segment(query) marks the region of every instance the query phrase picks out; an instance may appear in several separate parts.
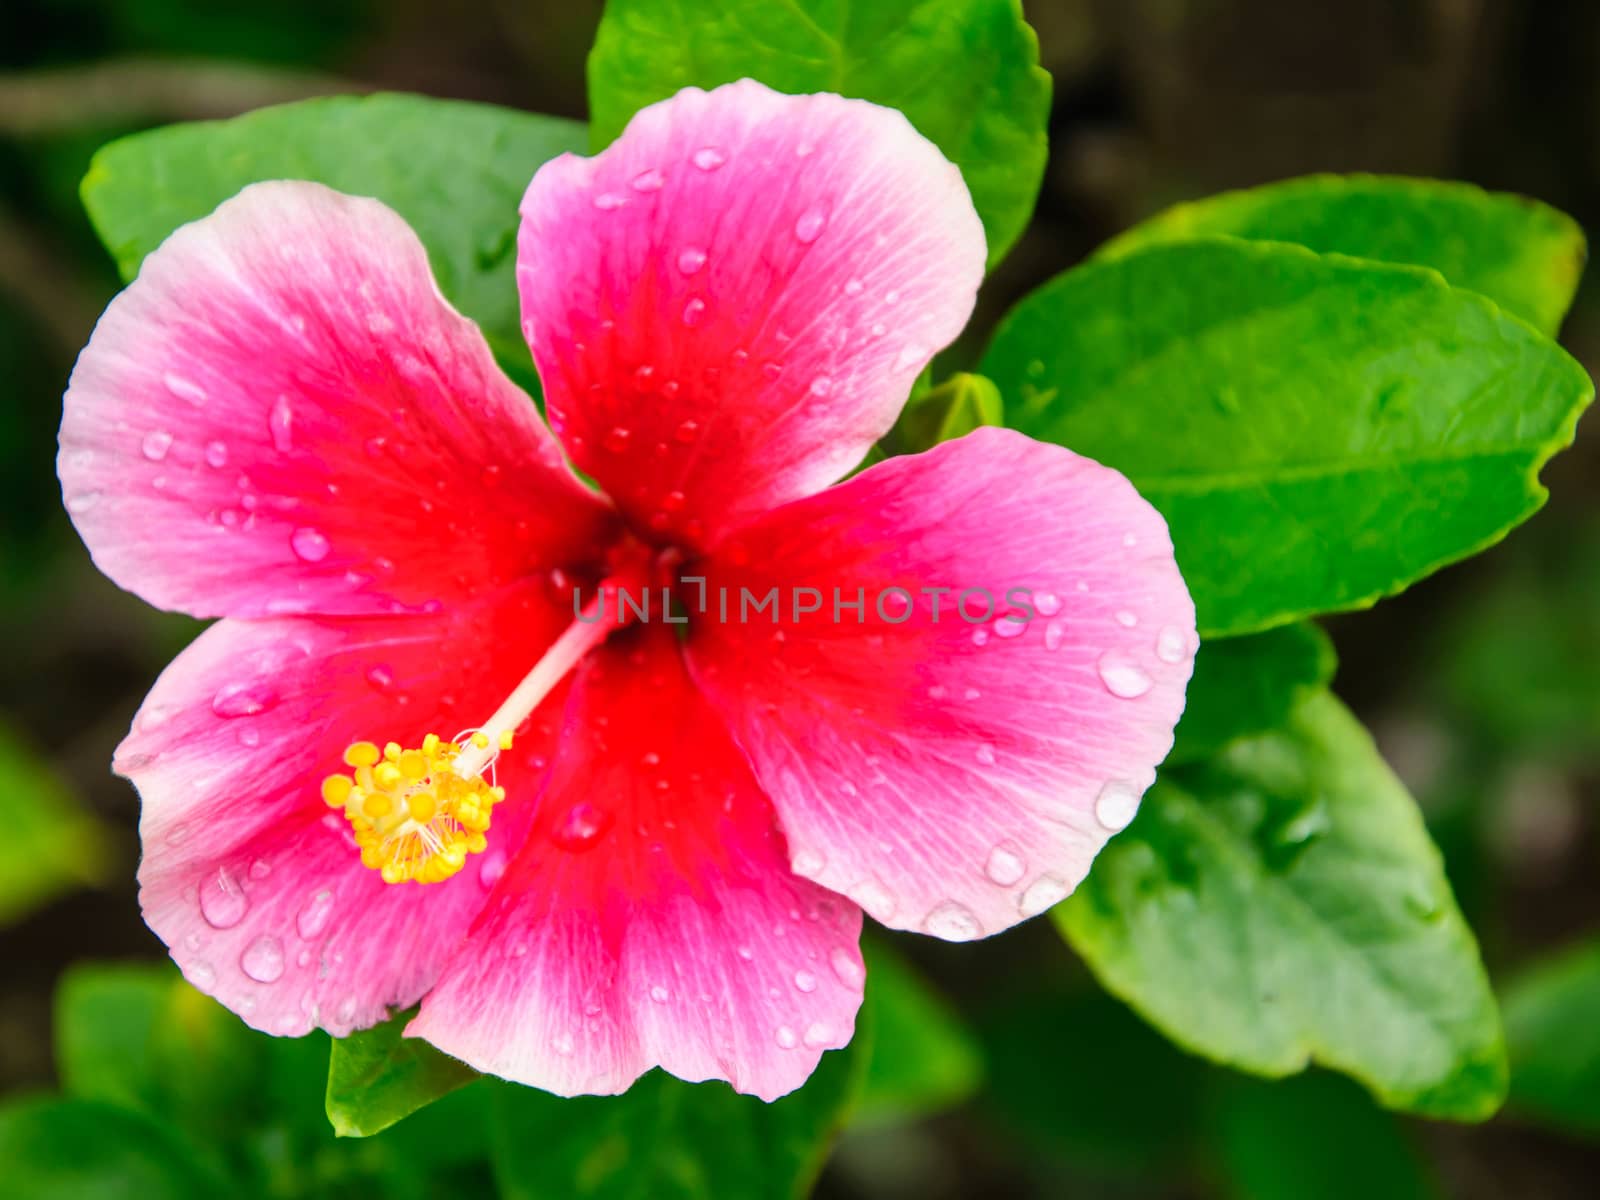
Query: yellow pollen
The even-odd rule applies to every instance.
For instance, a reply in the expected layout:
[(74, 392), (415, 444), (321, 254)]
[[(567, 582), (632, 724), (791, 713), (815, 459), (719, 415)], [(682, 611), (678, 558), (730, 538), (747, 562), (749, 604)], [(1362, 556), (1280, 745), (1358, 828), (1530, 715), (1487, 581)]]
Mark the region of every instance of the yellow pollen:
[[(386, 883), (435, 883), (453, 876), (463, 868), (469, 854), (483, 852), (493, 808), (506, 794), (480, 773), (491, 761), (479, 753), (469, 759), (478, 766), (457, 770), (456, 760), (469, 745), (481, 752), (491, 744), (481, 731), (457, 743), (428, 733), (420, 748), (404, 748), (395, 743), (356, 742), (347, 748), (343, 756), (352, 773), (331, 775), (322, 781), (321, 796), (330, 807), (343, 810), (352, 827), (363, 864), (378, 871)], [(508, 732), (496, 739), (501, 748), (509, 749), (512, 736)]]

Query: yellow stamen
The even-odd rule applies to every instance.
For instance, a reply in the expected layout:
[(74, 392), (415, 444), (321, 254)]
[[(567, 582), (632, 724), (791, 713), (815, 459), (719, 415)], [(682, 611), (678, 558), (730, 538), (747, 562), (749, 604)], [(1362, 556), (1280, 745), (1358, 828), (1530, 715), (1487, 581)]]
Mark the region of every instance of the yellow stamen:
[(480, 773), (487, 763), (456, 763), (467, 745), (483, 751), (489, 741), (478, 733), (460, 743), (428, 734), (419, 748), (404, 748), (390, 741), (380, 750), (374, 742), (355, 742), (345, 751), (344, 760), (353, 769), (351, 775), (331, 775), (322, 782), (322, 797), (331, 807), (342, 808), (353, 829), (364, 865), (379, 871), (386, 883), (435, 883), (451, 877), (463, 868), (469, 854), (485, 850), (492, 809), (506, 794)]

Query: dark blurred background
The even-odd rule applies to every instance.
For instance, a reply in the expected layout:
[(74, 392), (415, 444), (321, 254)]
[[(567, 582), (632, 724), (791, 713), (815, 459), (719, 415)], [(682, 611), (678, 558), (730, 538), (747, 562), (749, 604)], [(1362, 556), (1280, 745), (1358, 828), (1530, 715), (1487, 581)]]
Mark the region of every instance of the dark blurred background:
[[(61, 509), (53, 462), (65, 377), (118, 279), (78, 206), (76, 187), (96, 146), (139, 128), (339, 90), (404, 89), (583, 117), (583, 67), (600, 0), (0, 0), (0, 564), (0, 842), (16, 821), (23, 855), (60, 855), (37, 813), (73, 827), (72, 849), (28, 895), (0, 892), (0, 1093), (51, 1084), (51, 991), (64, 968), (76, 960), (159, 956), (134, 899), (137, 799), (107, 764), (153, 677), (197, 627), (118, 592), (94, 570)], [(1364, 170), (1450, 177), (1539, 197), (1600, 230), (1600, 4), (1576, 0), (1041, 0), (1026, 5), (1055, 85), (1051, 159), (1033, 228), (987, 286), (974, 329), (985, 331), (1010, 302), (1139, 217), (1175, 200), (1313, 171)], [(1592, 417), (1544, 476), (1552, 494), (1546, 509), (1505, 544), (1370, 611), (1330, 622), (1343, 661), (1336, 686), (1373, 727), (1385, 752), (1422, 802), (1497, 983), (1540, 954), (1600, 928), (1600, 427)], [(1002, 939), (971, 946), (903, 945), (944, 989), (989, 1052), (988, 1084), (977, 1098), (934, 1121), (851, 1132), (823, 1178), (822, 1194), (845, 1197), (1218, 1195), (1203, 1142), (1226, 1138), (1187, 1099), (1203, 1071), (1098, 997), (1053, 931), (1038, 921)], [(1596, 1195), (1600, 1145), (1544, 1131), (1509, 1114), (1477, 1129), (1407, 1122), (1401, 1128), (1447, 1196), (1560, 1198)], [(1562, 339), (1593, 373), (1600, 364), (1600, 283), (1586, 281)]]

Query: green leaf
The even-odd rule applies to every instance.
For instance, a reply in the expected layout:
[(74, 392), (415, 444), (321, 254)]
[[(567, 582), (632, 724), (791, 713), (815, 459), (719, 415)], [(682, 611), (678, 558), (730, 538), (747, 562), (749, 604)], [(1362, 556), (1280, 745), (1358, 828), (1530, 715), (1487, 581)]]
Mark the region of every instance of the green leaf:
[(0, 1174), (5, 1194), (39, 1200), (201, 1200), (233, 1192), (189, 1155), (187, 1149), (150, 1118), (103, 1103), (76, 1099), (32, 1098), (0, 1106)]
[(585, 127), (570, 121), (485, 105), (402, 94), (380, 94), (364, 97), (327, 97), (267, 108), (225, 121), (187, 123), (142, 133), (111, 143), (96, 154), (80, 189), (90, 219), (127, 280), (134, 276), (143, 258), (180, 225), (205, 215), (249, 183), (269, 179), (304, 179), (384, 201), (407, 220), (426, 246), (442, 292), (459, 310), (479, 323), (497, 355), (524, 383), (533, 377), (530, 357), (521, 335), (514, 273), (518, 204), (536, 169), (553, 156), (585, 148)]
[(1038, 66), (1038, 45), (1017, 0), (875, 0), (869, 5), (837, 0), (719, 0), (608, 0), (587, 66), (595, 148), (612, 142), (637, 110), (691, 85), (710, 88), (749, 76), (787, 94), (831, 92), (899, 109), (961, 169), (985, 229), (991, 267), (1000, 260), (1027, 225), (1044, 174), (1051, 77)]
[(1600, 1135), (1600, 1021), (1600, 938), (1574, 947), (1529, 969), (1505, 990), (1504, 1009), (1512, 1069), (1511, 1104), (1515, 1110), (1576, 1131)]
[(99, 821), (87, 814), (51, 771), (5, 728), (0, 726), (0, 823), (6, 834), (0, 841), (0, 928), (12, 924), (62, 894), (82, 886), (104, 883), (110, 870), (111, 856), (108, 834)]
[(808, 1194), (861, 1089), (870, 1048), (862, 1043), (870, 1034), (859, 1021), (856, 1036), (847, 1049), (825, 1053), (813, 1077), (798, 1090), (772, 1104), (737, 1094), (721, 1081), (688, 1085), (657, 1070), (645, 1075), (622, 1096), (563, 1098), (507, 1084), (494, 1084), (493, 1134), (496, 1177), (503, 1200), (573, 1200), (580, 1197), (608, 1200), (775, 1200)]
[(855, 1124), (886, 1124), (918, 1119), (958, 1105), (976, 1092), (983, 1078), (983, 1061), (972, 1035), (930, 984), (880, 939), (866, 943), (866, 1006), (870, 1009), (873, 1044)]
[(1337, 660), (1327, 636), (1315, 625), (1300, 623), (1249, 636), (1203, 641), (1196, 656), (1194, 673), (1187, 688), (1185, 708), (1166, 762), (1169, 767), (1209, 757), (1235, 738), (1279, 727), (1302, 699), (1331, 682)]
[(1219, 1089), (1214, 1140), (1227, 1186), (1226, 1195), (1238, 1200), (1429, 1200), (1439, 1192), (1394, 1118), (1375, 1108), (1369, 1098), (1348, 1082), (1324, 1073), (1309, 1073), (1298, 1079), (1268, 1084), (1230, 1077)]
[(918, 453), (942, 442), (961, 437), (982, 426), (999, 426), (1004, 423), (1003, 404), (998, 388), (982, 375), (957, 372), (938, 386), (913, 396), (894, 427), (882, 441), (888, 454)]
[(1122, 471), (1166, 517), (1206, 637), (1253, 632), (1320, 612), (1364, 607), (1440, 567), (1491, 545), (1544, 502), (1537, 471), (1572, 435), (1594, 389), (1580, 366), (1555, 345), (1473, 293), (1450, 288), (1432, 271), (1313, 254), (1298, 246), (1221, 239), (1168, 245), (1066, 272), (1028, 297), (1004, 320), (981, 367), (1006, 395), (1008, 423), (1037, 438), (1062, 444)]
[(1116, 258), (1161, 243), (1217, 235), (1299, 244), (1315, 251), (1433, 268), (1456, 286), (1479, 293), (1553, 337), (1571, 303), (1587, 257), (1582, 229), (1562, 212), (1522, 196), (1487, 192), (1468, 184), (1398, 177), (1317, 175), (1215, 196), (1171, 208), (1117, 237), (1100, 250), (1099, 257)]
[(1461, 916), (1419, 812), (1357, 721), (1328, 693), (1304, 700), (1283, 730), (1234, 742), (1213, 763), (1166, 772), (1146, 797), (1135, 822), (1104, 849), (1084, 885), (1053, 912), (1062, 931), (1106, 986), (1183, 1047), (1246, 1071), (1273, 1077), (1295, 1073), (1314, 1061), (1356, 1077), (1386, 1105), (1440, 1117), (1473, 1120), (1492, 1115), (1506, 1092), (1506, 1068), (1499, 1019), (1471, 931)]
[(478, 1078), (473, 1068), (442, 1053), (423, 1039), (402, 1037), (402, 1031), (415, 1012), (407, 1012), (371, 1029), (334, 1040), (330, 1056), (326, 1096), (326, 1113), (337, 1135), (344, 1137), (366, 1137), (380, 1132), (405, 1117)]

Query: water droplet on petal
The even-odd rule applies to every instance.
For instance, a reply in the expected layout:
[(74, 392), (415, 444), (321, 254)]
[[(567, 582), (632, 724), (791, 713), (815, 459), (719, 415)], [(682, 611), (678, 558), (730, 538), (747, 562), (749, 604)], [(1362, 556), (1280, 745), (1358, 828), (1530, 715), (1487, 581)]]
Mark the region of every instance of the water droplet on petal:
[(227, 868), (223, 867), (200, 886), (199, 901), (202, 915), (208, 924), (217, 929), (228, 929), (238, 924), (248, 910), (249, 902), (239, 882)]
[(783, 1049), (794, 1049), (798, 1044), (798, 1036), (791, 1027), (784, 1025), (778, 1027), (775, 1033), (775, 1040), (778, 1046)]
[(664, 186), (665, 177), (661, 171), (653, 168), (645, 171), (634, 177), (630, 185), (635, 191), (646, 193), (660, 190)]
[(848, 280), (844, 286), (845, 293), (852, 296), (860, 294), (863, 290), (863, 284), (861, 280), (856, 278), (852, 278)]
[(823, 230), (827, 220), (827, 212), (818, 208), (812, 208), (802, 214), (795, 224), (794, 235), (801, 244), (809, 244), (815, 241)]
[(1021, 857), (1010, 848), (1001, 844), (993, 849), (985, 866), (985, 873), (990, 880), (1000, 886), (1010, 886), (1020, 881), (1025, 872), (1025, 865)]
[(67, 495), (64, 500), (65, 506), (69, 512), (76, 515), (89, 511), (102, 499), (103, 492), (96, 490), (87, 490)]
[(920, 363), (928, 357), (928, 352), (924, 346), (916, 343), (909, 343), (900, 351), (895, 363), (896, 369), (904, 370), (912, 367)]
[(981, 924), (973, 913), (963, 905), (954, 901), (946, 901), (930, 911), (924, 920), (923, 927), (929, 933), (945, 940), (964, 941), (979, 937), (983, 932)]
[(1028, 622), (1023, 619), (1004, 616), (995, 621), (993, 625), (995, 635), (1003, 639), (1015, 638), (1025, 632)]
[(1126, 610), (1121, 610), (1115, 613), (1114, 618), (1118, 624), (1125, 628), (1134, 628), (1137, 624), (1138, 618), (1133, 612)]
[(228, 452), (226, 444), (219, 440), (214, 440), (207, 444), (204, 451), (205, 462), (214, 469), (220, 469), (226, 466), (228, 461)]
[(585, 801), (578, 801), (552, 831), (553, 840), (565, 850), (578, 852), (590, 849), (612, 825), (613, 817), (609, 812)]
[(1140, 801), (1140, 792), (1129, 783), (1121, 780), (1110, 780), (1105, 783), (1095, 801), (1095, 816), (1101, 825), (1114, 832), (1125, 828), (1135, 815)]
[(226, 683), (212, 696), (211, 709), (216, 716), (229, 719), (257, 715), (276, 706), (280, 697), (269, 685), (260, 681)]
[(317, 938), (327, 926), (334, 907), (334, 895), (331, 890), (323, 889), (313, 893), (306, 901), (297, 913), (296, 922), (297, 931), (303, 939), (310, 940)]
[(685, 305), (682, 314), (682, 321), (685, 326), (692, 327), (698, 325), (703, 318), (707, 306), (703, 299), (696, 297), (690, 299)]
[(810, 850), (800, 850), (794, 854), (791, 865), (792, 871), (797, 875), (808, 878), (813, 878), (821, 872), (825, 864), (823, 857), (819, 854)]
[(279, 395), (271, 407), (268, 419), (269, 431), (274, 448), (282, 454), (292, 450), (293, 411), (287, 396)]
[(1148, 692), (1152, 683), (1150, 677), (1139, 667), (1115, 651), (1102, 655), (1097, 664), (1098, 672), (1107, 690), (1119, 698), (1130, 699), (1138, 698)]
[(1047, 617), (1056, 615), (1062, 607), (1061, 599), (1053, 592), (1045, 591), (1034, 594), (1033, 601), (1034, 607), (1039, 614)]
[(824, 397), (832, 391), (832, 381), (830, 377), (823, 375), (813, 379), (809, 386), (810, 394), (817, 397)]
[(864, 985), (865, 971), (858, 954), (847, 947), (839, 946), (830, 951), (829, 960), (835, 973), (843, 984), (855, 990), (860, 990)]
[(1182, 630), (1173, 626), (1167, 626), (1160, 631), (1156, 644), (1156, 654), (1164, 663), (1175, 664), (1184, 659), (1188, 646), (1188, 635)]
[(1057, 904), (1069, 894), (1069, 889), (1061, 881), (1050, 876), (1040, 876), (1025, 890), (1018, 903), (1019, 912), (1025, 917), (1031, 917), (1043, 912)]
[(823, 1022), (813, 1022), (807, 1027), (804, 1037), (804, 1044), (809, 1048), (824, 1048), (832, 1039), (832, 1029)]
[(695, 151), (691, 160), (695, 166), (701, 170), (709, 172), (718, 169), (726, 162), (726, 156), (714, 146), (707, 146)]
[(691, 275), (699, 271), (704, 265), (707, 259), (706, 251), (697, 247), (686, 247), (679, 254), (677, 258), (677, 265), (680, 272), (685, 275)]
[(987, 644), (989, 640), (989, 636), (988, 631), (982, 628), (974, 629), (971, 637), (972, 643), (976, 646), (983, 646)]
[(980, 765), (991, 766), (996, 763), (996, 756), (993, 746), (984, 744), (977, 747), (973, 754), (975, 759)]
[(1057, 621), (1051, 621), (1047, 626), (1045, 631), (1044, 642), (1047, 650), (1053, 651), (1058, 649), (1062, 643), (1064, 636), (1064, 629), (1061, 623)]
[(666, 1003), (670, 996), (668, 989), (660, 985), (655, 985), (650, 988), (649, 993), (651, 1000), (657, 1003)]
[(185, 967), (183, 972), (187, 980), (197, 988), (203, 991), (207, 991), (215, 984), (215, 971), (210, 965), (203, 962), (196, 962)]
[(631, 435), (629, 430), (621, 426), (612, 428), (604, 437), (602, 444), (606, 450), (615, 453), (619, 453), (625, 450), (629, 443)]
[(174, 396), (197, 406), (204, 405), (208, 399), (208, 394), (200, 385), (180, 375), (169, 372), (163, 375), (163, 383)]
[(793, 978), (794, 986), (803, 993), (810, 993), (816, 990), (818, 982), (814, 974), (804, 970), (796, 972)]
[(295, 529), (291, 535), (291, 547), (296, 556), (308, 563), (316, 563), (327, 557), (330, 549), (329, 540), (321, 531), (311, 527), (300, 527)]
[(165, 459), (173, 441), (173, 434), (163, 430), (154, 430), (145, 435), (141, 444), (141, 449), (144, 456), (151, 461), (159, 462)]
[(626, 202), (626, 197), (610, 192), (604, 192), (595, 196), (592, 201), (594, 207), (602, 211), (613, 211), (623, 206)]
[(393, 671), (385, 664), (375, 664), (367, 669), (365, 676), (369, 684), (378, 691), (386, 691), (393, 687), (394, 681)]
[(674, 435), (676, 441), (686, 444), (694, 441), (699, 431), (699, 424), (692, 420), (685, 420), (677, 428)]

